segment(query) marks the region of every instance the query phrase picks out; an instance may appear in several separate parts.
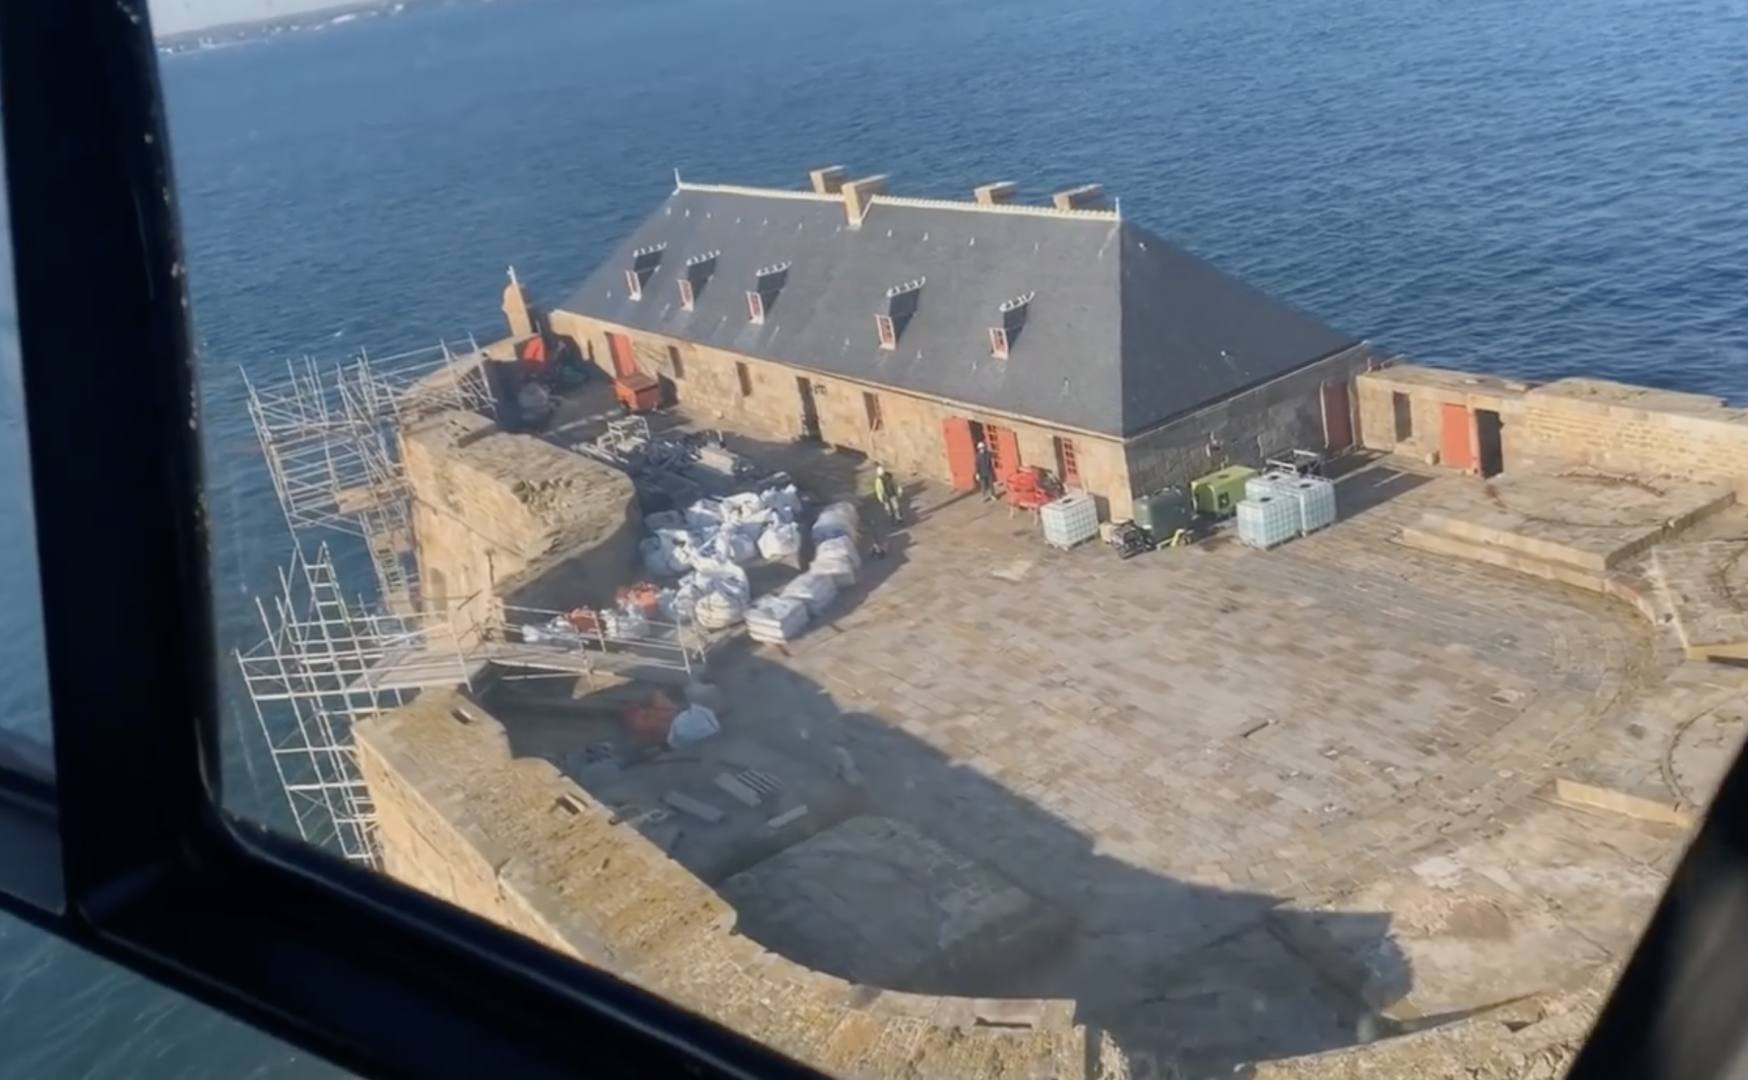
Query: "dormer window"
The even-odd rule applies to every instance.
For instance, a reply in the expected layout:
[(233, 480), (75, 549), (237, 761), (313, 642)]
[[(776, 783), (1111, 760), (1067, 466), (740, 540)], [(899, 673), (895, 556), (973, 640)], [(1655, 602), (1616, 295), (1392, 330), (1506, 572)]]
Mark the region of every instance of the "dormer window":
[(1025, 324), (1029, 306), (1036, 292), (1028, 292), (1022, 295), (1003, 302), (998, 307), (998, 315), (1001, 325), (992, 327), (988, 331), (991, 356), (1000, 359), (1007, 360)]
[(885, 311), (876, 313), (875, 319), (880, 348), (895, 349), (898, 341), (919, 306), (921, 292), (927, 278), (918, 278), (890, 288), (886, 292)]
[(665, 243), (638, 248), (632, 252), (633, 267), (625, 271), (628, 296), (633, 300), (642, 300), (643, 288), (656, 271), (666, 247)]
[(687, 258), (683, 274), (678, 282), (682, 308), (687, 311), (693, 311), (697, 295), (702, 292), (715, 268), (720, 252), (715, 250)]
[(785, 283), (791, 262), (784, 261), (755, 270), (755, 288), (747, 292), (748, 317), (751, 323), (763, 325), (768, 310), (775, 302)]

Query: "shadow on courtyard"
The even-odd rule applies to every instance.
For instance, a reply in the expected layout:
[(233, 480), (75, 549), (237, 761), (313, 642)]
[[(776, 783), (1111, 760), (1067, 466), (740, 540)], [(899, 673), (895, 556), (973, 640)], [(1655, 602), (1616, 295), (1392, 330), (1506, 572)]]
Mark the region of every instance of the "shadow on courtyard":
[[(1409, 993), (1413, 972), (1393, 940), (1387, 912), (1302, 912), (1265, 893), (1197, 884), (1142, 869), (1100, 848), (1144, 834), (1147, 821), (1124, 822), (1105, 837), (1088, 835), (980, 770), (855, 707), (853, 689), (827, 690), (743, 638), (724, 645), (710, 663), (722, 700), (721, 735), (676, 751), (640, 741), (623, 720), (633, 687), (570, 696), (563, 684), (507, 684), (486, 703), (503, 721), (515, 755), (547, 758), (597, 797), (629, 814), (677, 790), (718, 807), (726, 820), (710, 824), (672, 814), (640, 830), (736, 905), (740, 932), (805, 966), (867, 985), (931, 994), (1003, 998), (1063, 998), (1075, 1001), (1078, 1022), (1110, 1033), (1127, 1054), (1161, 1063), (1156, 1075), (1241, 1076), (1253, 1062), (1340, 1048), (1403, 1029), (1379, 1013)], [(727, 799), (711, 778), (744, 766), (779, 777), (784, 799), (754, 813)], [(790, 804), (808, 807), (799, 821), (774, 833), (766, 816)]]

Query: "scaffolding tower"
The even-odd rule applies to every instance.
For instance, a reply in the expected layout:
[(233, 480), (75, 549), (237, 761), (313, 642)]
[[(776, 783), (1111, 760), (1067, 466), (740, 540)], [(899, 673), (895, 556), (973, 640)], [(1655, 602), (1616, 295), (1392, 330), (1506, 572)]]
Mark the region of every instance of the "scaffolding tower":
[[(423, 689), (471, 685), (471, 669), (448, 617), (419, 612), (410, 494), (400, 453), (403, 427), (440, 410), (491, 411), (493, 403), (482, 351), (471, 335), (464, 350), (447, 344), (379, 358), (365, 352), (325, 370), (309, 357), (288, 365), (284, 381), (258, 386), (245, 375), (247, 407), (293, 540), (293, 554), (270, 604), (256, 600), (264, 638), (235, 656), (296, 828), (302, 839), (368, 865), (378, 865), (373, 809), (359, 770), (351, 731), (357, 720), (404, 703)], [(348, 602), (327, 542), (318, 541), (314, 558), (304, 553), (307, 534), (323, 530), (357, 538), (369, 556), (377, 589), (376, 603)], [(390, 686), (380, 677), (382, 669), (398, 673)]]
[(430, 348), (377, 358), (365, 352), (325, 373), (311, 357), (288, 363), (286, 380), (259, 387), (244, 374), (249, 415), (261, 446), (278, 499), (294, 536), (306, 530), (326, 529), (356, 537), (364, 543), (376, 578), (381, 606), (391, 611), (410, 612), (418, 605), (409, 498), (398, 436), (405, 425), (446, 408), (489, 413), (494, 405), (481, 350), (470, 335), (465, 352), (452, 349), (446, 341)]
[[(628, 619), (624, 612), (546, 611), (495, 606), (489, 618), (460, 626), (450, 612), (420, 611), (409, 486), (401, 456), (401, 431), (434, 412), (453, 409), (490, 412), (492, 401), (482, 352), (471, 338), (464, 353), (447, 345), (378, 359), (364, 353), (325, 372), (310, 358), (288, 366), (286, 380), (270, 385), (247, 384), (247, 406), (293, 539), (293, 555), (270, 602), (256, 601), (264, 638), (235, 656), (299, 836), (362, 864), (380, 866), (375, 813), (357, 758), (353, 727), (369, 716), (403, 705), (425, 689), (468, 688), (488, 663), (517, 670), (520, 678), (593, 677), (600, 670), (691, 679), (704, 662), (705, 641), (691, 626)], [(376, 602), (348, 601), (328, 544), (307, 535), (322, 530), (361, 539), (371, 561), (377, 592)]]

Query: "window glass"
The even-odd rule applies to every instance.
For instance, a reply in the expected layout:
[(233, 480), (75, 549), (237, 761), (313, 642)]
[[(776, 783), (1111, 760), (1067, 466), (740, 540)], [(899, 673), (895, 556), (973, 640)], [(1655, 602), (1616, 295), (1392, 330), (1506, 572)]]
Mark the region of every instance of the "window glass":
[[(1519, 997), (1577, 1009), (1628, 952), (1744, 726), (1739, 642), (1743, 357), (1739, 19), (1714, 11), (1673, 22), (1637, 0), (1481, 12), (1416, 0), (1390, 13), (1340, 0), (1241, 5), (894, 0), (876, 5), (671, 3), (387, 3), (310, 16), (253, 0), (160, 3), (169, 122), (201, 356), (231, 808), (632, 979), (832, 1071), (944, 1073), (970, 1059), (1053, 1076), (1123, 1061), (1134, 1075), (1224, 1075), (1431, 1027)], [(904, 512), (866, 500), (881, 464)]]
[(0, 233), (5, 241), (5, 256), (0, 258), (0, 642), (0, 758), (0, 764), (15, 764), (39, 773), (53, 770), (48, 748), (52, 738), (48, 717), (40, 597), (36, 577), (37, 566), (28, 453), (9, 229), (0, 213)]
[(7, 1074), (32, 1077), (87, 1077), (97, 1080), (130, 1077), (175, 1077), (181, 1080), (328, 1080), (349, 1075), (227, 1017), (6, 916), (0, 914), (0, 1040)]

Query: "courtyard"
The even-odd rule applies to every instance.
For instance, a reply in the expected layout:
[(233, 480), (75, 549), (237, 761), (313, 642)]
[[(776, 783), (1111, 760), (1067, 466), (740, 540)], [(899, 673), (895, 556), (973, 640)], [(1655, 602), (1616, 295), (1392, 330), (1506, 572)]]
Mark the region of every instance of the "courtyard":
[[(1044, 546), (1031, 519), (983, 499), (924, 485), (911, 492), (906, 525), (873, 528), (886, 551), (804, 636), (780, 648), (733, 638), (711, 655), (724, 733), (685, 751), (649, 755), (624, 744), (619, 715), (644, 689), (619, 685), (560, 700), (551, 688), (501, 686), (489, 700), (518, 756), (546, 757), (735, 904), (739, 931), (805, 966), (868, 984), (936, 994), (1073, 999), (1078, 1022), (1108, 1031), (1127, 1052), (1180, 1062), (1198, 1076), (1406, 1032), (1603, 979), (1631, 948), (1687, 836), (1682, 827), (1559, 802), (1556, 780), (1706, 791), (1740, 739), (1743, 670), (1687, 661), (1628, 605), (1576, 589), (1400, 545), (1400, 529), (1480, 482), (1382, 459), (1343, 478), (1338, 524), (1265, 554), (1223, 538), (1123, 561), (1097, 543), (1060, 553)], [(866, 465), (854, 454), (750, 443), (742, 448), (828, 498), (850, 491)], [(712, 813), (673, 813), (675, 795)]]

